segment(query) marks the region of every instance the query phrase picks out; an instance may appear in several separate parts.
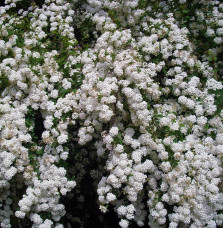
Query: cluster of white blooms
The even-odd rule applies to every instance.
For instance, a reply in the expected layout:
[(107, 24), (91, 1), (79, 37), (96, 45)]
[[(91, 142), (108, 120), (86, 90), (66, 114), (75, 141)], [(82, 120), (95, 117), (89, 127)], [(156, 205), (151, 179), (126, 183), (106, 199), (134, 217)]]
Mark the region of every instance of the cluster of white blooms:
[[(6, 78), (8, 86), (2, 91), (0, 103), (1, 119), (0, 147), (1, 165), (1, 193), (4, 197), (1, 198), (1, 205), (6, 205), (0, 208), (1, 214), (1, 227), (10, 227), (10, 216), (14, 213), (10, 207), (10, 197), (13, 197), (13, 183), (15, 179), (23, 181), (26, 192), (18, 202), (19, 210), (15, 211), (15, 217), (22, 218), (28, 216), (33, 223), (35, 227), (49, 227), (59, 220), (65, 213), (64, 205), (60, 204), (60, 195), (65, 195), (75, 187), (75, 181), (69, 181), (66, 176), (66, 169), (54, 165), (61, 160), (66, 160), (68, 156), (68, 151), (61, 145), (68, 141), (68, 135), (66, 130), (70, 120), (59, 121), (55, 123), (55, 118), (60, 117), (62, 113), (68, 112), (66, 105), (59, 100), (59, 88), (71, 89), (71, 83), (69, 78), (63, 78), (63, 73), (57, 70), (59, 66), (55, 60), (59, 52), (53, 48), (48, 47), (51, 43), (43, 40), (48, 36), (47, 31), (49, 25), (50, 32), (55, 31), (69, 41), (70, 45), (74, 45), (74, 29), (71, 25), (72, 19), (69, 15), (73, 13), (69, 4), (61, 0), (59, 1), (45, 1), (42, 7), (35, 5), (30, 6), (27, 11), (22, 9), (18, 10), (18, 16), (10, 18), (10, 9), (20, 5), (21, 1), (12, 1), (13, 4), (5, 0), (5, 6), (1, 8), (1, 56), (0, 69), (1, 77)], [(35, 130), (41, 127), (36, 120), (35, 111), (41, 110), (45, 131), (39, 133), (39, 136), (35, 135)], [(39, 215), (41, 212), (50, 213), (52, 220), (43, 220)], [(38, 138), (41, 138), (44, 144), (38, 145)], [(52, 147), (53, 142), (58, 143), (57, 147)], [(71, 50), (72, 46), (67, 46), (67, 51)], [(55, 223), (55, 227), (60, 227), (59, 223)], [(10, 34), (14, 29), (16, 34)], [(52, 99), (58, 99), (58, 102), (53, 101)], [(71, 59), (70, 66), (74, 64)], [(22, 176), (18, 174), (22, 172)]]
[[(89, 0), (85, 1), (53, 0), (5, 0), (0, 9), (0, 204), (0, 226), (4, 228), (13, 227), (18, 219), (20, 227), (26, 227), (29, 223), (34, 228), (90, 227), (87, 220), (90, 216), (88, 201), (92, 196), (90, 186), (98, 196), (98, 208), (105, 214), (112, 205), (119, 219), (119, 227), (126, 228), (136, 224), (140, 227), (200, 227), (215, 228), (223, 224), (223, 187), (222, 183), (223, 133), (223, 86), (222, 82), (223, 68), (222, 54), (223, 48), (223, 5), (220, 1), (204, 0), (157, 1), (135, 0)], [(69, 221), (62, 224), (63, 215)]]

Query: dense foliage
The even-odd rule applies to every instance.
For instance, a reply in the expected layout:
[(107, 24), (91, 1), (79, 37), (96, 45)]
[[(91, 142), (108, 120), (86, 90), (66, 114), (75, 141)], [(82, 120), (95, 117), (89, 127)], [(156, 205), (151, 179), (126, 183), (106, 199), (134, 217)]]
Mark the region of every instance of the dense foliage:
[(0, 223), (2, 228), (17, 227), (49, 228), (76, 227), (94, 228), (99, 227), (170, 227), (213, 228), (222, 226), (223, 216), (223, 186), (222, 182), (223, 130), (223, 2), (214, 0), (92, 0), (1, 0), (0, 13)]

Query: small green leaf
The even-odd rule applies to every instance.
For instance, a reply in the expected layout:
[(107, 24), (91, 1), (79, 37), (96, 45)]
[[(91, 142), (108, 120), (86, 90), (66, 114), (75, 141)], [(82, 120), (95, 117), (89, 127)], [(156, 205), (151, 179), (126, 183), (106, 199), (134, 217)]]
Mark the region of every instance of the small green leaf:
[(185, 127), (185, 124), (181, 123), (180, 122), (179, 127)]
[(182, 12), (185, 14), (189, 13), (189, 10), (188, 9), (184, 9)]
[(36, 154), (41, 155), (43, 154), (43, 150), (42, 149), (37, 151), (36, 150)]

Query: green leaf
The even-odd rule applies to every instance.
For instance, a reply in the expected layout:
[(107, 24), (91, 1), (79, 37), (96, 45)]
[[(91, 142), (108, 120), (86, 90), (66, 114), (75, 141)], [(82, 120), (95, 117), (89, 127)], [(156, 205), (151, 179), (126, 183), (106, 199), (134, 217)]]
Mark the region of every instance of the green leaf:
[(31, 13), (29, 13), (28, 16), (30, 18), (35, 16)]
[(36, 154), (41, 155), (45, 152), (41, 149), (41, 150), (36, 151)]
[(188, 9), (184, 9), (182, 12), (185, 14), (189, 13), (189, 10)]
[(9, 81), (7, 76), (3, 74), (0, 76), (0, 91), (3, 91), (5, 88), (9, 86)]

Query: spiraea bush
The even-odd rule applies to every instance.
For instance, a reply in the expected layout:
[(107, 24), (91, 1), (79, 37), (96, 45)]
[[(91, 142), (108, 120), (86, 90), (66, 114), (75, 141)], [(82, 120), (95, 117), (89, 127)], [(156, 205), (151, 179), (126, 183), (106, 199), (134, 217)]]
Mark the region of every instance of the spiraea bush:
[(223, 131), (223, 2), (215, 0), (28, 0), (1, 0), (0, 13), (0, 223), (2, 228), (19, 228), (106, 227), (142, 227), (161, 228), (168, 227), (213, 228), (222, 226), (223, 216), (223, 187), (222, 183)]

